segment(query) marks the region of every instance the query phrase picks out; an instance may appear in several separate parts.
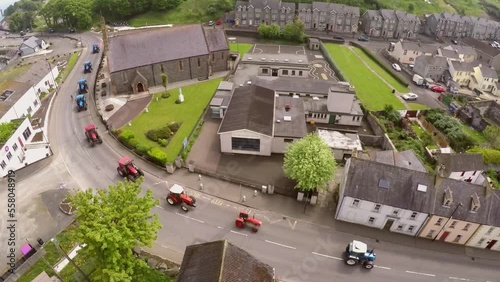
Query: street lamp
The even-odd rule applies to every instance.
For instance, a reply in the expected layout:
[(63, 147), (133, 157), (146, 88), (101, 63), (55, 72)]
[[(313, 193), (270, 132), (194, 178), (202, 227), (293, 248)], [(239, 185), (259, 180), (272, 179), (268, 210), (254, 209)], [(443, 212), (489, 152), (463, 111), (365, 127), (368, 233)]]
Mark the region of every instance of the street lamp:
[(455, 214), (459, 207), (463, 206), (461, 202), (459, 202), (459, 203), (453, 212), (443, 226), (439, 231), (435, 237), (434, 237), (432, 241), (435, 241), (439, 235), (443, 230), (446, 226), (448, 222), (452, 219), (453, 215)]
[(72, 263), (75, 268), (76, 269), (80, 272), (87, 281), (91, 281), (90, 279), (77, 265), (69, 256), (60, 246), (58, 241), (57, 238), (52, 238), (51, 240), (54, 244), (58, 250), (62, 252), (68, 261)]

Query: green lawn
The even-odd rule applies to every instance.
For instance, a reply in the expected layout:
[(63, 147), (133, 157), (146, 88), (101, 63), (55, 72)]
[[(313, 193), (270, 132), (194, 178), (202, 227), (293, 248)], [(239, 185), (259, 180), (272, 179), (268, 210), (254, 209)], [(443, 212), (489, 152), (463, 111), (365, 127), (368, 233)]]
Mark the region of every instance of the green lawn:
[(239, 52), (241, 58), (243, 55), (247, 53), (253, 48), (254, 44), (244, 43), (230, 43), (230, 51), (237, 52)]
[(80, 54), (80, 52), (79, 52), (72, 54), (68, 61), (68, 62), (65, 68), (59, 75), (56, 79), (56, 82), (59, 83), (69, 75), (69, 74), (72, 70), (78, 60), (78, 58)]
[(8, 80), (12, 80), (28, 70), (29, 70), (30, 66), (31, 65), (26, 65), (22, 66), (19, 66), (7, 68), (7, 69), (0, 72), (0, 83), (4, 83), (3, 82)]
[(464, 123), (460, 123), (464, 132), (469, 136), (476, 142), (480, 145), (488, 142), (482, 133), (471, 128), (465, 124)]
[[(181, 151), (184, 138), (188, 137), (195, 126), (205, 108), (211, 99), (218, 85), (222, 79), (216, 79), (187, 86), (182, 88), (184, 99), (184, 103), (180, 104), (175, 104), (179, 92), (177, 88), (168, 91), (172, 96), (164, 100), (161, 97), (162, 93), (155, 94), (153, 99), (148, 108), (148, 113), (144, 112), (132, 121), (132, 126), (126, 126), (123, 128), (133, 132), (137, 141), (142, 144), (159, 147), (167, 154), (167, 162), (172, 163)], [(161, 128), (171, 122), (182, 122), (181, 126), (167, 146), (168, 147), (161, 147), (155, 142), (148, 139), (145, 134), (148, 130)]]
[(418, 103), (408, 103), (409, 106), (411, 110), (425, 110), (430, 108), (426, 106)]
[(418, 124), (412, 124), (411, 127), (415, 133), (416, 133), (418, 137), (421, 137), (424, 133), (425, 132), (423, 128)]
[(364, 66), (362, 62), (348, 47), (335, 44), (324, 44), (331, 57), (336, 64), (350, 83), (355, 86), (357, 96), (366, 109), (377, 111), (382, 110), (386, 104), (392, 105), (396, 109), (400, 110), (405, 108), (404, 104), (393, 94), (391, 89), (374, 74), (369, 69)]
[[(175, 24), (198, 23), (209, 22), (207, 21), (218, 19), (207, 15), (206, 12), (210, 1), (188, 0), (183, 0), (179, 6), (175, 9), (163, 12), (149, 12), (136, 16), (129, 21), (129, 24), (134, 27), (152, 25)], [(224, 14), (221, 10), (220, 18)]]
[(372, 69), (381, 77), (395, 89), (399, 92), (402, 93), (406, 93), (410, 92), (408, 88), (400, 83), (393, 77), (391, 73), (390, 73), (384, 69), (368, 56), (360, 49), (358, 48), (353, 48), (355, 53), (363, 59), (370, 67)]

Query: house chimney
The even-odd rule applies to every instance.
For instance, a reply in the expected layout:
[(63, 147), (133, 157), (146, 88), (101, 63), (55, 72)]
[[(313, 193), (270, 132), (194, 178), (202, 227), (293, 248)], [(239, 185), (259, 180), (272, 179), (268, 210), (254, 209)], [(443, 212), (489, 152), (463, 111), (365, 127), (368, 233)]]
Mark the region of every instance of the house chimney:
[(285, 104), (285, 111), (287, 111), (287, 112), (291, 109), (291, 105), (289, 104)]

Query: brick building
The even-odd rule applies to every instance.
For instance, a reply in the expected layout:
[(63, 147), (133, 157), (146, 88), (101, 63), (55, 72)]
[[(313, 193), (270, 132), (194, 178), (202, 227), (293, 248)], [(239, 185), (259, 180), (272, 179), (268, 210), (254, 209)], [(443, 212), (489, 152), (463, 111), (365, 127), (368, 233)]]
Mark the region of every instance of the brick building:
[(157, 28), (145, 30), (138, 30), (121, 33), (108, 37), (109, 49), (107, 58), (111, 79), (113, 94), (138, 93), (148, 91), (149, 87), (162, 85), (161, 73), (167, 73), (169, 83), (185, 80), (208, 77), (214, 72), (228, 70), (229, 46), (224, 31), (220, 29), (205, 29), (200, 25), (187, 25), (167, 28)]

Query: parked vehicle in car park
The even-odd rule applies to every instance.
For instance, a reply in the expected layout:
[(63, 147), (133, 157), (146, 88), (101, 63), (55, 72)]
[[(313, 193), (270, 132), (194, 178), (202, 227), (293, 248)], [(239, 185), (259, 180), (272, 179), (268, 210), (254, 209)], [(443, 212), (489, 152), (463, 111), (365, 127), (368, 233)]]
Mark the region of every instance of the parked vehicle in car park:
[(361, 35), (358, 39), (358, 41), (366, 41), (364, 42), (370, 41), (369, 37), (365, 35)]
[(418, 99), (418, 95), (413, 93), (407, 93), (402, 96), (403, 99), (407, 101), (413, 101)]
[(445, 87), (444, 87), (440, 85), (435, 85), (430, 87), (431, 91), (439, 93), (443, 93), (447, 91), (446, 90)]
[(458, 45), (458, 41), (454, 39), (454, 40), (451, 41), (453, 44)]
[(395, 64), (392, 64), (392, 68), (395, 70), (399, 72), (400, 70), (401, 72), (401, 67), (397, 64), (393, 63)]

